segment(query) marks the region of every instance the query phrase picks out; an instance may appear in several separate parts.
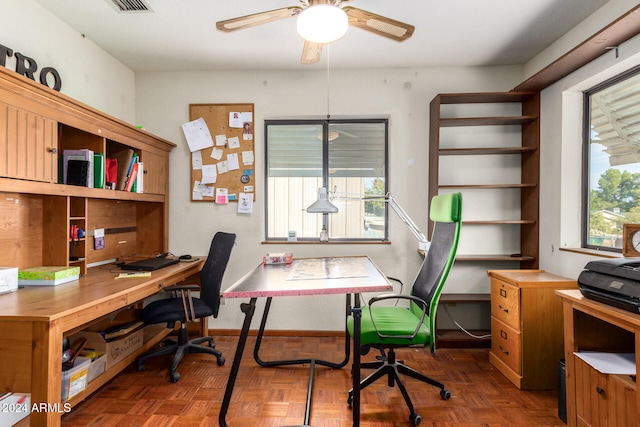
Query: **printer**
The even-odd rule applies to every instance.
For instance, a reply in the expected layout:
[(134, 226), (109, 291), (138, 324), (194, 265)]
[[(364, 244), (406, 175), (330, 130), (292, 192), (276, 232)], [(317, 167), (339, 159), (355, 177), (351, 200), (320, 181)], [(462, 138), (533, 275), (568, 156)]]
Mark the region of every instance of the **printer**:
[(640, 258), (619, 258), (593, 261), (586, 264), (578, 279), (578, 286), (582, 294), (587, 298), (636, 313), (640, 313)]

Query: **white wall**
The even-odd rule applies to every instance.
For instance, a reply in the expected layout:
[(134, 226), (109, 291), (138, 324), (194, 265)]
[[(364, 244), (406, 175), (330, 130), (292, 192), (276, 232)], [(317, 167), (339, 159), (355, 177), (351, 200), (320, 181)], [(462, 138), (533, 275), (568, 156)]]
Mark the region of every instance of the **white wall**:
[(640, 35), (620, 45), (618, 59), (612, 51), (600, 57), (543, 91), (541, 95), (541, 179), (540, 268), (575, 279), (586, 263), (596, 257), (563, 251), (558, 248), (575, 248), (580, 246), (581, 203), (582, 109), (582, 92), (607, 79), (640, 64)]
[[(397, 217), (391, 214), (390, 245), (294, 244), (264, 245), (264, 153), (263, 122), (265, 118), (310, 116), (325, 117), (327, 113), (327, 71), (295, 71), (288, 72), (257, 70), (253, 72), (168, 72), (140, 73), (136, 75), (137, 118), (147, 130), (177, 143), (179, 147), (171, 153), (170, 174), (170, 252), (175, 253), (206, 254), (211, 237), (218, 230), (236, 232), (239, 237), (222, 287), (226, 288), (259, 263), (266, 252), (292, 251), (295, 256), (366, 254), (387, 274), (411, 282), (421, 262), (416, 241)], [(382, 116), (390, 118), (390, 188), (395, 197), (423, 231), (427, 230), (427, 203), (429, 102), (438, 93), (446, 92), (505, 91), (520, 82), (522, 67), (494, 67), (467, 69), (453, 68), (441, 69), (330, 70), (330, 112), (332, 117), (357, 116)], [(180, 125), (189, 120), (189, 103), (255, 103), (256, 186), (257, 196), (253, 214), (247, 216), (235, 214), (235, 204), (224, 206), (190, 201), (190, 156)], [(288, 309), (274, 310), (269, 325), (275, 329), (301, 329), (336, 330), (342, 329), (341, 310), (343, 297), (328, 297), (323, 300), (299, 297), (273, 302), (278, 305), (287, 305)], [(240, 328), (241, 314), (236, 301), (227, 301), (218, 320), (210, 324), (212, 328)], [(460, 277), (459, 286), (462, 292), (469, 290), (472, 280)], [(486, 272), (480, 271), (481, 279), (486, 278)], [(488, 287), (477, 291), (488, 293)]]
[[(117, 60), (39, 5), (31, 0), (3, 0), (0, 9), (0, 44), (35, 60), (39, 70), (45, 67), (54, 67), (61, 76), (62, 87), (60, 92), (113, 116), (135, 125), (134, 73)], [(6, 61), (6, 68), (15, 70), (15, 57), (8, 57)]]

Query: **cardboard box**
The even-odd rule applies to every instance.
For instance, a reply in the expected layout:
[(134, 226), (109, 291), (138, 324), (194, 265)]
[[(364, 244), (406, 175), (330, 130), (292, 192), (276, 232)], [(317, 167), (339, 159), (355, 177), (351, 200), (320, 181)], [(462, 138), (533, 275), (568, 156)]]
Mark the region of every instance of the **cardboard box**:
[(16, 291), (18, 287), (18, 271), (17, 267), (0, 267), (0, 294), (9, 292)]
[(25, 269), (18, 270), (18, 284), (23, 286), (34, 285), (42, 285), (53, 286), (79, 279), (80, 267), (56, 266), (41, 266)]
[(139, 316), (139, 310), (125, 310), (112, 317), (95, 324), (90, 327), (71, 336), (70, 339), (72, 346), (84, 339), (88, 341), (84, 350), (92, 350), (105, 354), (105, 365), (104, 370), (108, 370), (114, 365), (133, 353), (143, 345), (144, 339), (144, 328), (140, 328), (129, 333), (111, 340), (104, 339), (104, 331), (114, 328), (115, 326), (129, 323), (134, 319)]
[(63, 403), (64, 402), (72, 398), (81, 392), (84, 391), (88, 382), (88, 370), (92, 360), (78, 356), (75, 361), (73, 368), (62, 372), (61, 398)]

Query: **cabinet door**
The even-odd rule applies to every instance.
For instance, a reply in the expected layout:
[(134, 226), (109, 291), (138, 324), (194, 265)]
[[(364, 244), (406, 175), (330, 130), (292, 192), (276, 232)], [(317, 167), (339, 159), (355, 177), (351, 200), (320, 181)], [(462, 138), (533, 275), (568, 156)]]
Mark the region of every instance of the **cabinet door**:
[(159, 194), (166, 194), (167, 190), (166, 185), (168, 173), (168, 155), (166, 154), (159, 155), (148, 151), (142, 151), (141, 160), (144, 165), (144, 179), (143, 193)]
[(608, 377), (592, 368), (586, 363), (576, 356), (574, 356), (575, 363), (576, 399), (576, 409), (579, 425), (586, 426), (608, 426), (608, 415), (607, 410), (610, 391), (608, 385)]
[(53, 183), (57, 182), (57, 122), (46, 117), (2, 103), (0, 103), (0, 152), (7, 154), (0, 162), (0, 176)]

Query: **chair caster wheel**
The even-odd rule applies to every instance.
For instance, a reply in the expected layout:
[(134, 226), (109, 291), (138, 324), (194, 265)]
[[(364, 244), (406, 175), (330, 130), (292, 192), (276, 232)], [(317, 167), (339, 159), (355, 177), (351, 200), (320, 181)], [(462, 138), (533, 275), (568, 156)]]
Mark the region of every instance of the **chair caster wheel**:
[(410, 415), (409, 420), (413, 426), (417, 426), (421, 424), (422, 423), (422, 419), (420, 415), (414, 412)]
[(145, 365), (143, 364), (137, 364), (137, 370), (138, 372), (142, 372), (145, 371)]
[(226, 359), (224, 357), (221, 357), (217, 358), (217, 365), (219, 366), (223, 366), (225, 363)]
[(451, 396), (451, 392), (447, 389), (443, 389), (440, 391), (440, 395), (443, 400), (449, 400)]
[(170, 374), (170, 380), (172, 383), (176, 383), (180, 378), (180, 374), (176, 372)]
[(347, 403), (349, 408), (352, 408), (353, 402), (353, 396), (351, 392), (350, 392), (348, 396)]

